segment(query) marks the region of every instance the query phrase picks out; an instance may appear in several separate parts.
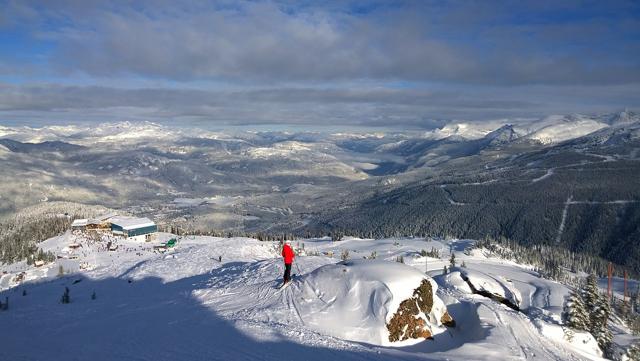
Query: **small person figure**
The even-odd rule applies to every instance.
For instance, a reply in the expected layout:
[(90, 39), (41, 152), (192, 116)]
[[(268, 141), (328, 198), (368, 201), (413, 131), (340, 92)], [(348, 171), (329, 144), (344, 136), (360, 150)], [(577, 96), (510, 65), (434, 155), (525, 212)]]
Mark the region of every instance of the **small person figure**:
[(286, 240), (282, 251), (282, 255), (284, 259), (285, 269), (284, 276), (283, 285), (286, 285), (290, 281), (291, 277), (291, 268), (295, 255), (290, 245), (290, 241)]

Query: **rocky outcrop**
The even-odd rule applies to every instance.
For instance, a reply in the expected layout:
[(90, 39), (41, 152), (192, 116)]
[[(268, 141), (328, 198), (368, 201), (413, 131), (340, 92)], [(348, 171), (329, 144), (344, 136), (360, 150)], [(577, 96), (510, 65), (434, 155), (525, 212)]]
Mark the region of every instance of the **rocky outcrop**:
[[(393, 342), (419, 338), (432, 339), (433, 334), (432, 330), (431, 315), (434, 304), (434, 299), (433, 290), (431, 284), (428, 280), (423, 279), (419, 287), (414, 290), (412, 297), (401, 302), (396, 312), (386, 326), (389, 332), (389, 341)], [(455, 326), (455, 322), (445, 309), (439, 320), (441, 324), (450, 327)]]
[(444, 325), (448, 327), (455, 327), (456, 324), (455, 321), (448, 312), (449, 311), (445, 311), (440, 320), (440, 322)]

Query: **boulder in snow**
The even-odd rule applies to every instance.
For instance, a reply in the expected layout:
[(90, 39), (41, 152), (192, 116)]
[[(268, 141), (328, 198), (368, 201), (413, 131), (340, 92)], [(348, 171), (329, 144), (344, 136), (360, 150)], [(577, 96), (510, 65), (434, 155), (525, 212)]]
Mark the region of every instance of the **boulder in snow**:
[(391, 319), (386, 325), (389, 332), (389, 341), (393, 342), (419, 338), (432, 339), (433, 332), (431, 324), (443, 324), (450, 327), (455, 326), (455, 322), (446, 310), (442, 314), (441, 310), (435, 314), (432, 313), (434, 302), (434, 296), (431, 284), (427, 279), (423, 279), (419, 287), (414, 290), (412, 297), (402, 301)]
[(451, 326), (455, 323), (448, 313), (445, 304), (436, 295), (437, 285), (428, 276), (416, 269), (401, 263), (378, 260), (364, 260), (353, 260), (322, 266), (304, 277), (300, 289), (303, 302), (298, 303), (298, 311), (305, 324), (323, 333), (344, 339), (380, 345), (395, 345), (402, 346), (416, 343), (445, 331), (445, 325)]

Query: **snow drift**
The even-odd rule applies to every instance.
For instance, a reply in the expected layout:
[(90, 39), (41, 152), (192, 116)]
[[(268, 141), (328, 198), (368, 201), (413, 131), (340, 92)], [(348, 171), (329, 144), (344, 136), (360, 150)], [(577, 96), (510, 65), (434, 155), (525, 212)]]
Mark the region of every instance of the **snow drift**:
[[(405, 345), (417, 343), (444, 331), (443, 322), (453, 326), (453, 321), (447, 312), (445, 304), (436, 296), (437, 284), (427, 276), (414, 268), (401, 263), (375, 260), (350, 260), (320, 267), (306, 276), (300, 288), (302, 300), (298, 305), (298, 311), (304, 323), (320, 332), (344, 339), (380, 345)], [(404, 332), (398, 337), (391, 337), (390, 328), (404, 319), (410, 322), (404, 324)], [(410, 316), (400, 317), (405, 311), (406, 304), (415, 310)], [(412, 327), (423, 332), (410, 332)], [(399, 340), (393, 343), (390, 339)]]

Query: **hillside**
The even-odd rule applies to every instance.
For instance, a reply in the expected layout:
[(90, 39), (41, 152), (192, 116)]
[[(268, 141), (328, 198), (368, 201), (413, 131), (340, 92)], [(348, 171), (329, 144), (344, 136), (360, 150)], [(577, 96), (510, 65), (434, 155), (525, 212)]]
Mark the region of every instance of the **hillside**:
[(633, 245), (640, 235), (640, 183), (636, 174), (640, 173), (640, 115), (626, 110), (618, 113), (554, 115), (537, 119), (505, 119), (487, 122), (450, 121), (441, 127), (427, 131), (385, 132), (360, 132), (212, 131), (170, 127), (148, 122), (105, 123), (94, 126), (2, 127), (0, 156), (6, 181), (0, 189), (0, 220), (9, 219), (26, 207), (54, 202), (68, 202), (102, 206), (152, 218), (160, 224), (178, 228), (186, 233), (217, 234), (295, 233), (300, 236), (321, 236), (337, 231), (367, 237), (411, 236), (447, 236), (476, 239), (505, 237), (526, 244), (554, 244), (576, 251), (602, 257), (640, 271), (640, 250)]
[[(42, 248), (64, 257), (40, 268), (20, 263), (3, 266), (8, 273), (0, 278), (0, 300), (9, 297), (9, 309), (0, 313), (2, 324), (13, 331), (3, 336), (0, 359), (36, 360), (45, 357), (49, 360), (77, 359), (110, 360), (115, 358), (148, 360), (167, 359), (203, 360), (208, 359), (386, 359), (429, 360), (472, 359), (476, 360), (521, 359), (599, 360), (599, 351), (590, 335), (577, 333), (573, 343), (565, 340), (559, 321), (567, 287), (540, 277), (528, 267), (495, 257), (478, 250), (464, 254), (471, 241), (430, 241), (422, 239), (397, 239), (365, 240), (348, 238), (340, 242), (323, 239), (304, 239), (293, 243), (301, 255), (296, 258), (294, 284), (280, 292), (277, 288), (283, 268), (278, 253), (278, 244), (243, 238), (180, 237), (176, 248), (164, 253), (154, 252), (154, 246), (173, 236), (165, 233), (154, 243), (134, 243), (113, 239), (119, 246), (117, 251), (106, 251), (102, 242), (66, 234), (41, 243)], [(433, 315), (426, 318), (434, 339), (397, 343), (389, 342), (385, 321), (389, 322), (402, 300), (407, 299), (423, 279), (433, 286)], [(484, 288), (514, 301), (518, 310), (472, 292), (461, 273), (479, 289)], [(450, 249), (465, 266), (442, 276), (442, 268), (447, 262)], [(455, 327), (443, 327), (441, 320), (445, 307), (455, 322)], [(624, 346), (635, 339), (621, 332), (615, 339)], [(66, 286), (70, 291), (71, 304), (59, 303)], [(441, 257), (421, 256), (424, 249), (438, 252)], [(338, 256), (349, 252), (348, 260), (341, 263)], [(71, 242), (81, 244), (77, 251), (68, 247)], [(79, 347), (67, 348), (69, 340)], [(19, 340), (30, 339), (28, 347)], [(394, 262), (401, 256), (405, 264)]]
[(551, 244), (563, 246), (574, 251), (600, 256), (640, 271), (640, 249), (634, 245), (640, 234), (640, 181), (635, 174), (640, 174), (638, 122), (620, 124), (599, 130), (588, 135), (538, 149), (520, 142), (521, 137), (508, 144), (501, 144), (499, 149), (487, 148), (475, 154), (459, 158), (432, 169), (436, 174), (431, 173), (412, 182), (385, 188), (346, 202), (340, 208), (324, 210), (313, 227), (325, 231), (335, 229), (362, 236), (385, 237), (396, 235), (433, 235), (480, 239), (487, 236), (509, 238), (525, 244)]

